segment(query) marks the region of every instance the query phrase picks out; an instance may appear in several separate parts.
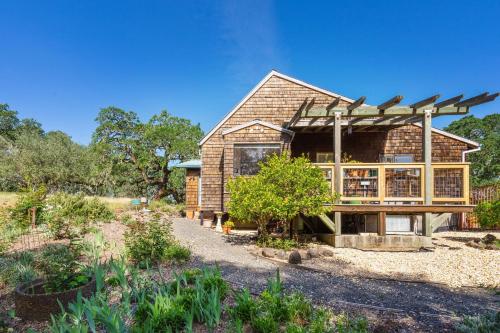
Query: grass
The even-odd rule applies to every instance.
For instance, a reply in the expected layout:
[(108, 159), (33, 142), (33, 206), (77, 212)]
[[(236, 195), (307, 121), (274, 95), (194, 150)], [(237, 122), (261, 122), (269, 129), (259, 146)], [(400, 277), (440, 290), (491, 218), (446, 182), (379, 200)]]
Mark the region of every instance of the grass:
[(17, 199), (17, 193), (13, 192), (0, 192), (0, 208), (10, 207), (14, 205)]

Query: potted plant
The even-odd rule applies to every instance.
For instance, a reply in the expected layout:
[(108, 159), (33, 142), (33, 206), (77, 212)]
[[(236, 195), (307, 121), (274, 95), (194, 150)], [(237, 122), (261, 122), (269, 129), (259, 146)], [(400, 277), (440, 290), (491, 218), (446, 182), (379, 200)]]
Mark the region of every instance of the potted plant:
[(235, 225), (234, 222), (230, 221), (226, 221), (228, 222), (225, 222), (223, 226), (223, 230), (224, 234), (230, 234), (232, 227), (233, 229)]

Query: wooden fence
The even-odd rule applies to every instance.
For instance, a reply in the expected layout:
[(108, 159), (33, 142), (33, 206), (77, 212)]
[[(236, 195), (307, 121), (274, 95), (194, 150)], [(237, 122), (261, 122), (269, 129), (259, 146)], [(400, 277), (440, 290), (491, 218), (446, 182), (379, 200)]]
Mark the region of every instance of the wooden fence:
[[(471, 189), (470, 194), (470, 204), (476, 205), (483, 202), (492, 202), (500, 199), (500, 182), (495, 184), (473, 188)], [(475, 213), (471, 212), (472, 213), (467, 213), (461, 227), (462, 230), (476, 230), (481, 229)]]

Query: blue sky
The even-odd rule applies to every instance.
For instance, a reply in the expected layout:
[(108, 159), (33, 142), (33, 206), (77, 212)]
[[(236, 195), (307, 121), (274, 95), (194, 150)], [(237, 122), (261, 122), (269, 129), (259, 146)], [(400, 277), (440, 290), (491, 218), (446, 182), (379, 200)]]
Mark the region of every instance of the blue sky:
[[(460, 93), (470, 96), (486, 91), (495, 92), (500, 91), (500, 1), (324, 1), (218, 1), (43, 1), (1, 0), (0, 39), (2, 46), (0, 53), (0, 103), (7, 103), (23, 117), (32, 117), (41, 122), (46, 130), (62, 129), (80, 143), (88, 143), (95, 126), (94, 120), (100, 108), (112, 105), (137, 112), (144, 120), (164, 109), (200, 124), (205, 131), (210, 130), (261, 78), (274, 69), (323, 88), (354, 98), (365, 95), (369, 104), (377, 104), (397, 94), (405, 96), (404, 102), (409, 103), (440, 92), (444, 99)], [(482, 116), (500, 111), (500, 100), (475, 108), (473, 115)], [(433, 124), (440, 128), (446, 126), (455, 117), (439, 117)]]

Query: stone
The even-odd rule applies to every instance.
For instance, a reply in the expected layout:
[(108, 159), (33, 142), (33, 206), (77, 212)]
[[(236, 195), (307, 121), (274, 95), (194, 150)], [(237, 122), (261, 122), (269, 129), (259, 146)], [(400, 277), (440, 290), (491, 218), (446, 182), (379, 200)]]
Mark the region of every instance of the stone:
[(287, 255), (285, 251), (283, 250), (278, 250), (276, 253), (276, 257), (280, 259), (284, 259), (282, 260), (286, 259)]
[(298, 250), (299, 253), (302, 259), (302, 260), (306, 260), (311, 259), (311, 257), (309, 253), (308, 254), (308, 250), (302, 249)]
[(486, 244), (493, 244), (495, 242), (497, 238), (492, 234), (488, 234), (482, 238), (481, 241)]
[(261, 253), (262, 253), (263, 256), (266, 257), (270, 258), (274, 257), (275, 253), (275, 251), (273, 249), (269, 248), (264, 248)]
[(334, 255), (333, 251), (327, 248), (324, 248), (320, 250), (320, 254), (325, 257), (332, 257)]
[(296, 250), (294, 250), (289, 254), (288, 261), (291, 264), (301, 264), (302, 260), (301, 254)]
[(307, 251), (308, 255), (312, 258), (316, 258), (320, 257), (320, 253), (318, 249), (319, 248), (309, 248)]

